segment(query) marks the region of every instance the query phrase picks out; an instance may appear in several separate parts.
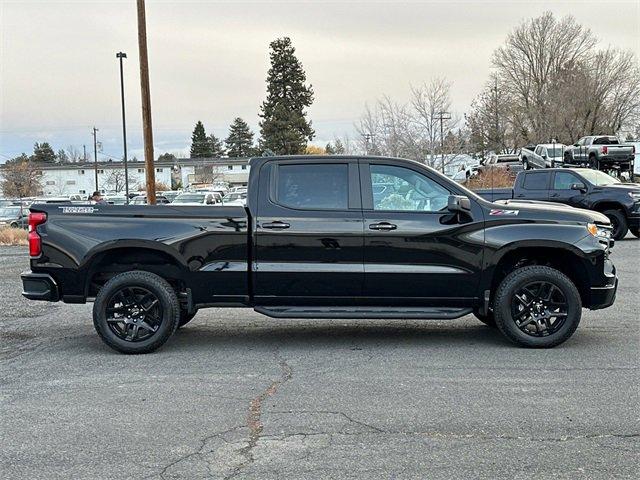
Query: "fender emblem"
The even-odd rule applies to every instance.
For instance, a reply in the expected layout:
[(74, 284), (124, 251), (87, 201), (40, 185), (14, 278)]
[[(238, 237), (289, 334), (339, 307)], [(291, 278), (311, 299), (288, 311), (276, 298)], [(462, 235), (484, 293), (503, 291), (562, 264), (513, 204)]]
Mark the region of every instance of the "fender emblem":
[(489, 215), (494, 216), (515, 216), (519, 214), (519, 210), (513, 210), (495, 209), (491, 209)]

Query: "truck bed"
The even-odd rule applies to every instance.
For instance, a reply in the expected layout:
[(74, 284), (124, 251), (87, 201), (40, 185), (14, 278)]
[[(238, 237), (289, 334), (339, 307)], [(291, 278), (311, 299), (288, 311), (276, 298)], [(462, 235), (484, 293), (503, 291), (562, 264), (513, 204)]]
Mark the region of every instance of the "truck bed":
[[(149, 260), (136, 258), (135, 249), (155, 252), (158, 270), (176, 268), (186, 272), (197, 272), (185, 279), (198, 302), (207, 302), (212, 283), (221, 285), (215, 289), (216, 295), (232, 302), (247, 294), (248, 250), (248, 212), (242, 206), (94, 205), (69, 205), (35, 204), (31, 206), (31, 212), (46, 212), (48, 221), (40, 227), (43, 249), (48, 254), (31, 262), (32, 271), (38, 272), (39, 268), (53, 269), (54, 273), (58, 269), (66, 276), (59, 281), (65, 286), (62, 294), (67, 302), (86, 295), (82, 289), (87, 280), (101, 274), (100, 261), (108, 257), (110, 262), (122, 265), (124, 269), (135, 269), (135, 263)], [(119, 253), (127, 251), (126, 259)], [(70, 274), (77, 278), (67, 278)]]

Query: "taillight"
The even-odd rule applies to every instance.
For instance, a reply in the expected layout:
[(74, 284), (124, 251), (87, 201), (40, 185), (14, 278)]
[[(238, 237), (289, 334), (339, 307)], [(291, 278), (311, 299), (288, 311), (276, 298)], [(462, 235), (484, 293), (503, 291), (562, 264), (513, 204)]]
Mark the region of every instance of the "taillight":
[(607, 154), (608, 152), (608, 148), (607, 146), (603, 146), (602, 149), (602, 154)]
[(28, 235), (29, 253), (31, 257), (36, 257), (40, 255), (42, 250), (41, 245), (41, 238), (37, 232), (36, 227), (46, 222), (46, 213), (38, 212), (30, 212), (28, 218)]

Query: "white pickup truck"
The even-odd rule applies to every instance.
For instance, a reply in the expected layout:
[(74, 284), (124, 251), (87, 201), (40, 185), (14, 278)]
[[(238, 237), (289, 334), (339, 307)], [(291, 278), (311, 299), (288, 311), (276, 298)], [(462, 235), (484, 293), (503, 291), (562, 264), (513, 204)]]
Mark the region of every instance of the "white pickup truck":
[(547, 144), (528, 145), (522, 148), (520, 152), (520, 158), (522, 162), (524, 170), (528, 170), (534, 168), (553, 168), (557, 166), (561, 166), (564, 162), (564, 153), (566, 146), (560, 143), (551, 143)]

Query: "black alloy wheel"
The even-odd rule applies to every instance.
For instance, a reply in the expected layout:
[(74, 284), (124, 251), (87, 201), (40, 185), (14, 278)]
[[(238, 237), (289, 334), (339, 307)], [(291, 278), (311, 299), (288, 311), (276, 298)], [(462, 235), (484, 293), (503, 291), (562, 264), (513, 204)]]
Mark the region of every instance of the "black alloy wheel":
[(131, 354), (139, 354), (152, 352), (164, 344), (177, 329), (180, 318), (180, 305), (175, 290), (165, 279), (153, 273), (144, 271), (132, 271), (117, 274), (102, 286), (96, 296), (93, 308), (93, 321), (95, 329), (103, 341), (112, 348), (122, 353)]
[(107, 302), (106, 315), (106, 321), (111, 331), (120, 339), (130, 342), (137, 342), (146, 340), (156, 334), (162, 322), (163, 314), (163, 309), (158, 297), (145, 288), (138, 286), (125, 286), (115, 292)]
[(542, 337), (550, 335), (556, 332), (563, 326), (568, 314), (568, 303), (563, 291), (550, 281), (535, 281), (520, 287), (513, 296), (511, 304), (511, 315), (516, 325), (523, 333), (536, 337)]

